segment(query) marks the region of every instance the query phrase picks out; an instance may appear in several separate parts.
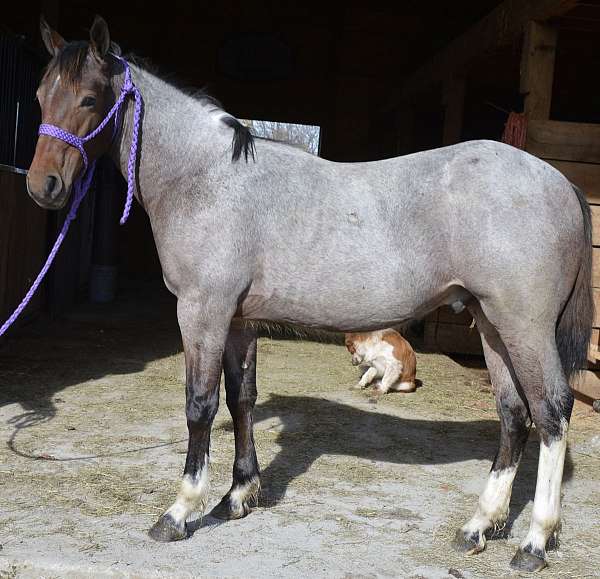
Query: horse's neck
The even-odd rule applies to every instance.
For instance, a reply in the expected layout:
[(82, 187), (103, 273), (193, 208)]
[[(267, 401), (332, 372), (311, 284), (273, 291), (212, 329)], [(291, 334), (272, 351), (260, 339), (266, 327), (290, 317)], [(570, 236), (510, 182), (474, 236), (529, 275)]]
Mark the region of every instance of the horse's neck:
[[(135, 194), (150, 215), (163, 193), (168, 194), (175, 188), (198, 175), (205, 174), (205, 168), (215, 164), (215, 157), (221, 148), (225, 149), (227, 145), (225, 132), (219, 119), (224, 113), (207, 104), (193, 98), (138, 67), (132, 67), (132, 79), (140, 91), (144, 102), (137, 156), (139, 170), (136, 181)], [(122, 174), (126, 179), (132, 137), (134, 102), (129, 98), (124, 116), (121, 134), (113, 149), (113, 158), (120, 168)]]

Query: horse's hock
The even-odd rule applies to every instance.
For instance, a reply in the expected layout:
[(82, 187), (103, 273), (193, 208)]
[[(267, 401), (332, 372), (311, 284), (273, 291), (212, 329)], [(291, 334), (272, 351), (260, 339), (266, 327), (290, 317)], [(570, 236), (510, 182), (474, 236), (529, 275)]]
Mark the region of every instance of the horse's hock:
[[(368, 392), (349, 390), (359, 376), (343, 346), (264, 338), (259, 341), (259, 397), (255, 413), (257, 450), (264, 483), (258, 508), (243, 520), (223, 523), (210, 516), (191, 524), (192, 538), (169, 546), (149, 542), (146, 531), (176, 489), (186, 443), (180, 345), (172, 298), (159, 288), (132, 286), (115, 306), (81, 306), (63, 322), (22, 329), (19, 339), (10, 340), (0, 357), (0, 474), (3, 504), (0, 522), (0, 572), (17, 577), (130, 575), (135, 576), (194, 576), (205, 571), (222, 576), (376, 575), (446, 577), (450, 568), (466, 577), (483, 578), (500, 576), (529, 523), (539, 444), (531, 439), (515, 487), (507, 529), (487, 544), (486, 554), (476, 558), (459, 555), (449, 548), (454, 532), (472, 508), (495, 453), (498, 425), (493, 396), (484, 367), (467, 368), (440, 354), (418, 354), (419, 377), (424, 385), (413, 394), (390, 394), (373, 403)], [(577, 403), (572, 422), (564, 495), (562, 550), (548, 553), (553, 575), (586, 576), (600, 564), (597, 539), (600, 519), (600, 427), (595, 413)], [(212, 434), (210, 511), (228, 488), (233, 450), (232, 426), (223, 397)], [(74, 351), (83, 363), (73, 363)]]

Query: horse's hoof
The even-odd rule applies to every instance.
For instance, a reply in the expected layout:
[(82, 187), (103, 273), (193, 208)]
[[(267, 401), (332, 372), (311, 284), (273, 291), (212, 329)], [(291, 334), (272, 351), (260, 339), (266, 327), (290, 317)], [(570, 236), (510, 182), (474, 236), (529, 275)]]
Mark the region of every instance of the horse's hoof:
[(187, 538), (187, 532), (185, 523), (179, 525), (172, 516), (168, 514), (163, 514), (150, 529), (148, 534), (153, 539), (160, 542), (171, 542), (181, 540)]
[(480, 553), (485, 549), (485, 541), (480, 533), (477, 532), (471, 533), (466, 532), (462, 529), (458, 529), (452, 542), (452, 546), (457, 552), (469, 555)]
[(544, 557), (536, 555), (537, 554), (527, 552), (519, 548), (510, 563), (510, 567), (515, 570), (523, 572), (536, 572), (540, 571), (546, 567), (547, 563)]
[(210, 514), (214, 517), (224, 520), (234, 520), (244, 518), (251, 512), (251, 508), (247, 502), (233, 502), (229, 494), (224, 496), (218, 505), (216, 505)]

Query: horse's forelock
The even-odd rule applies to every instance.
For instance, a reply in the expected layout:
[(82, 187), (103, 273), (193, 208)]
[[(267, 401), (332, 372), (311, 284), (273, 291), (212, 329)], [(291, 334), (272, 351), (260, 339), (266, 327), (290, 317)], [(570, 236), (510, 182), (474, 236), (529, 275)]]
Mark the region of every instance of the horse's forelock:
[(74, 89), (78, 87), (82, 78), (89, 48), (89, 43), (85, 41), (77, 41), (66, 44), (62, 50), (51, 60), (46, 69), (44, 74), (43, 81), (51, 75), (55, 74), (59, 75), (64, 83)]

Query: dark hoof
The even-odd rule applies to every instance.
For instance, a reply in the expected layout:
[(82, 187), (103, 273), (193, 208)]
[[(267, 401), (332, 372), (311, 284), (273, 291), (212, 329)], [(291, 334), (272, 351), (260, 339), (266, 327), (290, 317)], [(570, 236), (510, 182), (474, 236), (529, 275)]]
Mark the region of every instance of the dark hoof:
[(540, 571), (546, 567), (547, 563), (545, 559), (534, 554), (526, 552), (519, 548), (511, 561), (510, 566), (512, 569), (523, 572), (536, 572)]
[(469, 555), (480, 553), (485, 549), (485, 542), (479, 533), (466, 534), (462, 529), (458, 529), (452, 542), (452, 546), (457, 552)]
[(210, 514), (214, 517), (223, 520), (234, 520), (244, 518), (251, 512), (251, 509), (247, 502), (241, 503), (233, 503), (230, 498), (230, 494), (224, 496), (218, 505), (216, 505)]
[(149, 531), (149, 536), (153, 539), (160, 542), (171, 542), (181, 540), (187, 538), (187, 532), (185, 524), (178, 525), (171, 515), (166, 514), (161, 516)]

